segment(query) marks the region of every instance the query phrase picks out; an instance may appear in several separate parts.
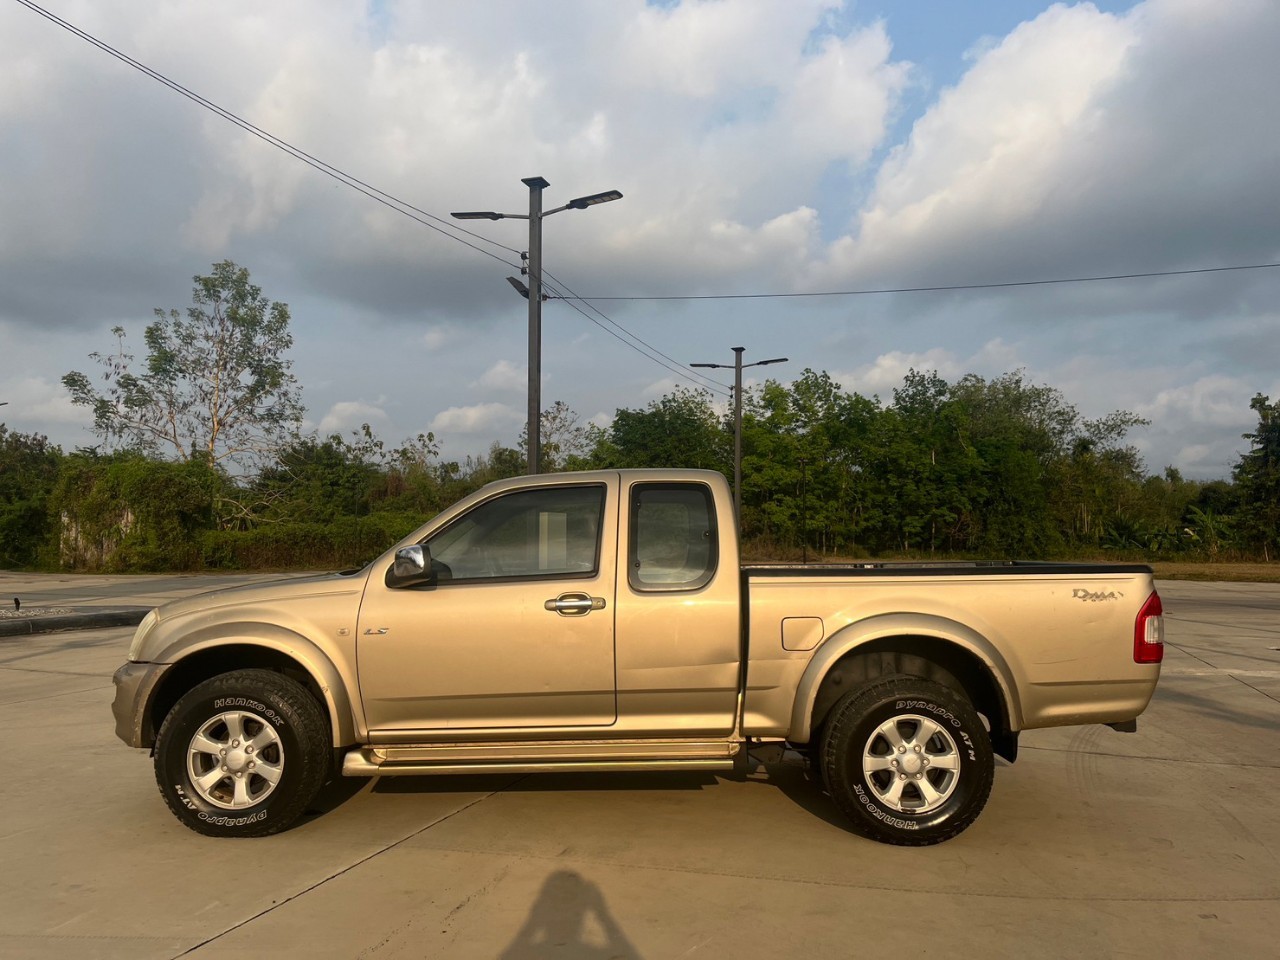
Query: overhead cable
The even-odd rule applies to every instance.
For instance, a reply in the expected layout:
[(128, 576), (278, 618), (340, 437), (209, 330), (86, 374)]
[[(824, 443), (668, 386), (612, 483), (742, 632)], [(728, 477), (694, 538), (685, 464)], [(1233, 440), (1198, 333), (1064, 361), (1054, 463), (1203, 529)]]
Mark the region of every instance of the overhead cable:
[(589, 299), (595, 301), (678, 301), (807, 298), (956, 291), (1125, 280), (1145, 278), (1156, 278), (1280, 268), (1280, 262), (1190, 269), (1019, 281), (956, 284), (908, 287), (863, 289), (815, 292), (748, 293), (740, 294), (648, 295), (622, 296), (593, 295), (576, 299)]

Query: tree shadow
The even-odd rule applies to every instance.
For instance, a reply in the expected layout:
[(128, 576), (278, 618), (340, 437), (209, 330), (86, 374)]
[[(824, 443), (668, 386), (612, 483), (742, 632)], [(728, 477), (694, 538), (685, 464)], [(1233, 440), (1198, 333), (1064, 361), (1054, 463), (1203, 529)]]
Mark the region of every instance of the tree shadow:
[(599, 887), (575, 871), (559, 869), (547, 877), (524, 923), (511, 942), (499, 956), (499, 960), (537, 960), (554, 957), (558, 960), (641, 960), (640, 954), (626, 936), (611, 913)]

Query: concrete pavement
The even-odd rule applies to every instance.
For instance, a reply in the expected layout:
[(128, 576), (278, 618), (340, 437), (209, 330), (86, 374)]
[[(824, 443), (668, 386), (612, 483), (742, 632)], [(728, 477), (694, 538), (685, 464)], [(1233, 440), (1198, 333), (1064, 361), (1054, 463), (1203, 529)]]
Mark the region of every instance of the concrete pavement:
[[(110, 674), (124, 657), (129, 629), (84, 630), (0, 641), (0, 865), (0, 956), (7, 958), (341, 958), (836, 957), (1129, 958), (1274, 957), (1280, 917), (1280, 585), (1163, 583), (1169, 645), (1162, 685), (1134, 735), (1096, 726), (1025, 733), (1019, 762), (999, 767), (990, 805), (973, 828), (947, 844), (916, 850), (881, 846), (849, 834), (834, 807), (792, 759), (757, 765), (751, 774), (398, 778), (341, 782), (323, 799), (322, 812), (282, 835), (253, 841), (209, 840), (185, 830), (162, 805), (145, 751), (128, 750), (112, 734)], [(208, 584), (128, 578), (129, 584), (63, 585), (42, 600), (148, 605)]]

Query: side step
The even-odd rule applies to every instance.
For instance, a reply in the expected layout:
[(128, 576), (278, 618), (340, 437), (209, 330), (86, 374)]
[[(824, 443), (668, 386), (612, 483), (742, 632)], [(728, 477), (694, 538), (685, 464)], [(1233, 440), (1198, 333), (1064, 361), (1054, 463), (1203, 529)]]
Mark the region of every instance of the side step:
[(343, 776), (426, 775), (559, 772), (650, 771), (702, 771), (731, 770), (740, 747), (737, 742), (715, 741), (575, 741), (548, 743), (474, 743), (470, 744), (369, 747), (353, 749), (344, 756), (342, 770)]

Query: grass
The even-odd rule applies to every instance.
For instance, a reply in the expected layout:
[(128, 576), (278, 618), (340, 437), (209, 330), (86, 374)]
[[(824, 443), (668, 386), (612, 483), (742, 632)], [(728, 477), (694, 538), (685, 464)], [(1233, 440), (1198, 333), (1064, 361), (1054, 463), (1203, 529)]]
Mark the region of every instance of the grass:
[(1150, 563), (1158, 579), (1233, 582), (1249, 582), (1280, 583), (1280, 563), (1174, 562), (1159, 561)]

